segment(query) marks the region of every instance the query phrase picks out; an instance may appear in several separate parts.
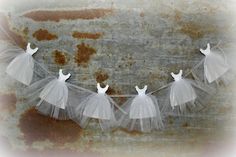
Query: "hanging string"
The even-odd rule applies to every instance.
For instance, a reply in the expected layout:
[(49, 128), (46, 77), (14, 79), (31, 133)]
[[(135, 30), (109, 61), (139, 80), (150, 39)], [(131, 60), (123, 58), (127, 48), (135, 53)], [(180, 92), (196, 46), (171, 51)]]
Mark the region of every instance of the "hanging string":
[[(108, 95), (113, 98), (128, 97), (134, 97), (137, 95), (135, 94), (116, 94), (112, 95)], [(203, 60), (202, 60), (197, 64), (188, 72), (184, 75), (184, 77), (188, 77), (191, 74), (193, 74), (193, 70), (198, 67), (202, 64)], [(44, 70), (48, 75), (56, 78), (55, 75), (54, 75), (45, 68), (42, 64), (37, 61), (35, 61), (38, 66)], [(161, 90), (167, 88), (169, 85), (169, 83), (159, 88), (148, 93), (150, 95), (160, 91)], [(1, 29), (4, 33), (6, 35), (17, 45), (17, 44), (7, 32), (0, 26)], [(221, 43), (221, 40), (212, 48), (217, 47), (219, 48), (219, 44)], [(71, 57), (73, 58), (74, 56), (69, 53), (66, 53)], [(72, 85), (77, 88), (79, 89), (81, 88), (75, 85), (71, 84)], [(87, 89), (82, 89), (84, 90), (92, 92), (91, 90)], [(63, 49), (62, 50), (66, 52), (68, 52)], [(93, 85), (95, 84), (90, 84)], [(39, 73), (38, 75), (40, 75)]]

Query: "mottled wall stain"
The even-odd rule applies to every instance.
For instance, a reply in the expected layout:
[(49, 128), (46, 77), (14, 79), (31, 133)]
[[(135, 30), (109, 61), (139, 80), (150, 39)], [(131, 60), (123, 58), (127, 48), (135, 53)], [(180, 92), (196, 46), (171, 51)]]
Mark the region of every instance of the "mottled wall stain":
[(2, 13), (0, 13), (0, 24), (3, 30), (0, 30), (0, 39), (7, 40), (9, 40), (13, 42), (13, 43), (15, 42), (19, 47), (24, 48), (26, 47), (27, 43), (26, 39), (19, 34), (12, 30), (11, 29), (10, 22), (9, 24), (8, 17), (6, 16)]
[[(110, 85), (109, 83), (109, 87), (106, 93), (106, 94), (111, 95), (122, 95), (123, 94), (121, 89), (117, 86), (113, 84)], [(120, 97), (118, 98), (114, 98), (114, 100), (118, 100), (116, 102), (120, 105), (124, 103), (127, 99), (126, 97)], [(105, 87), (105, 84), (103, 83), (102, 82), (101, 86)]]
[(84, 67), (86, 67), (92, 55), (94, 55), (96, 52), (97, 51), (93, 48), (89, 46), (91, 45), (85, 44), (83, 41), (81, 44), (77, 45), (77, 52), (75, 54), (75, 61), (79, 67), (81, 64)]
[(48, 30), (44, 29), (40, 29), (38, 30), (33, 33), (33, 37), (37, 39), (38, 41), (49, 40), (54, 40), (58, 38), (57, 35), (54, 34), (49, 32)]
[(10, 113), (15, 111), (16, 109), (16, 101), (17, 103), (16, 95), (13, 93), (0, 93), (0, 106), (1, 112), (4, 112), (5, 111)]
[(67, 54), (64, 52), (58, 51), (60, 50), (56, 50), (52, 52), (53, 57), (54, 59), (54, 63), (58, 65), (62, 65), (62, 66), (67, 64), (69, 60), (69, 57), (65, 55)]
[(186, 122), (185, 121), (182, 125), (182, 127), (189, 127), (189, 124)]
[(104, 34), (100, 33), (91, 33), (81, 32), (75, 31), (75, 33), (74, 31), (72, 35), (74, 38), (81, 39), (94, 39), (94, 40), (99, 38)]
[(144, 12), (140, 12), (140, 17), (144, 17), (145, 16)]
[(95, 19), (100, 18), (105, 16), (110, 15), (113, 13), (113, 10), (109, 9), (105, 9), (101, 8), (102, 9), (93, 9), (75, 10), (56, 10), (58, 11), (50, 10), (47, 11), (45, 10), (32, 11), (24, 14), (23, 16), (31, 19), (35, 21), (51, 21), (58, 22), (61, 20), (70, 20), (83, 19), (87, 20), (91, 19)]
[(22, 114), (20, 119), (19, 122), (19, 127), (21, 131), (23, 134), (25, 141), (27, 144), (31, 144), (36, 141), (40, 141), (49, 140), (55, 144), (58, 145), (62, 145), (68, 142), (72, 142), (77, 141), (81, 134), (81, 128), (77, 124), (70, 120), (62, 121), (56, 120), (52, 118), (40, 114), (34, 109), (30, 109), (26, 111), (26, 112)]
[(105, 81), (109, 78), (109, 74), (108, 76), (107, 72), (103, 71), (105, 70), (100, 69), (96, 72), (95, 72), (94, 76), (95, 76), (97, 82), (100, 83), (104, 82)]
[(190, 37), (194, 40), (201, 38), (203, 38), (206, 32), (205, 33), (203, 29), (200, 25), (193, 23), (185, 23), (181, 26), (183, 27), (180, 29), (181, 32), (189, 36)]
[(210, 24), (205, 24), (205, 25), (198, 21), (187, 21), (183, 18), (181, 17), (186, 16), (182, 11), (178, 10), (174, 10), (174, 17), (172, 17), (169, 15), (167, 15), (167, 18), (171, 18), (172, 19), (180, 26), (180, 30), (179, 31), (184, 34), (188, 35), (192, 40), (196, 40), (202, 38), (207, 34), (216, 33), (218, 33), (218, 31), (216, 27), (214, 25)]

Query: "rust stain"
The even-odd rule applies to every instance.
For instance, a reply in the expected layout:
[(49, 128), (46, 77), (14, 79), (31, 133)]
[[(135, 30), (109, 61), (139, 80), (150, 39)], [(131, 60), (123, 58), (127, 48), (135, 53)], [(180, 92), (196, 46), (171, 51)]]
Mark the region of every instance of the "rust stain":
[(183, 24), (181, 29), (180, 30), (181, 32), (187, 35), (193, 39), (193, 40), (201, 38), (205, 35), (205, 32), (203, 31), (201, 26), (197, 24), (190, 22), (189, 23), (185, 23)]
[(100, 38), (102, 35), (102, 33), (91, 33), (79, 32), (75, 31), (75, 33), (74, 31), (72, 35), (74, 38), (81, 39), (87, 39), (85, 38), (90, 39), (95, 39), (93, 40)]
[(38, 30), (33, 33), (33, 37), (37, 39), (38, 41), (47, 40), (54, 40), (58, 38), (57, 35), (53, 34), (49, 32), (47, 32), (49, 31), (44, 29), (40, 29)]
[(174, 16), (170, 16), (169, 14), (168, 18), (171, 17), (171, 19), (175, 21), (180, 27), (180, 32), (187, 35), (194, 40), (198, 39), (203, 38), (205, 34), (216, 33), (218, 32), (217, 28), (211, 24), (206, 25), (198, 24), (197, 21), (184, 21), (184, 19), (182, 17), (184, 13), (179, 10), (174, 10)]
[(175, 10), (175, 14), (174, 18), (176, 22), (180, 22), (182, 18), (182, 12), (178, 10)]
[(63, 10), (55, 10), (57, 11), (51, 10), (44, 10), (32, 11), (24, 14), (23, 16), (31, 19), (35, 21), (53, 21), (58, 22), (61, 20), (68, 20), (85, 19), (83, 20), (95, 19), (103, 17), (109, 15), (113, 13), (113, 10), (111, 9), (106, 9), (101, 8), (97, 9), (93, 9), (75, 10), (67, 10), (61, 11)]
[(133, 66), (136, 62), (133, 58), (134, 57), (127, 55), (129, 56), (123, 57), (121, 59), (124, 63), (123, 64), (118, 66), (120, 68), (124, 67), (128, 68)]
[(58, 145), (62, 145), (68, 142), (73, 142), (77, 140), (80, 136), (82, 132), (82, 129), (77, 124), (70, 120), (62, 121), (56, 120), (52, 118), (39, 114), (35, 109), (30, 109), (28, 110), (22, 114), (19, 121), (19, 125), (18, 125), (20, 129), (23, 134), (25, 141), (27, 144), (31, 144), (36, 141), (40, 141), (49, 140), (55, 144)]
[(54, 50), (56, 51), (52, 51), (54, 52), (52, 53), (54, 58), (54, 62), (58, 65), (66, 65), (67, 64), (69, 60), (65, 53), (58, 50)]
[(144, 12), (141, 12), (140, 15), (140, 17), (144, 17), (145, 16)]
[(121, 94), (121, 91), (119, 90), (115, 90), (117, 89), (112, 88), (112, 86), (109, 86), (109, 87), (106, 93), (109, 95)]
[[(111, 95), (121, 95), (122, 93), (120, 89), (117, 89), (119, 88), (114, 85), (112, 85), (110, 86), (109, 87), (106, 93), (106, 94)], [(124, 97), (121, 97), (117, 98), (119, 104), (123, 104), (127, 99)], [(105, 86), (103, 83), (101, 85)]]
[(95, 75), (94, 73), (97, 82), (100, 83), (101, 83), (108, 79), (109, 77), (109, 75), (104, 71), (100, 69), (96, 72), (95, 71)]
[(189, 124), (186, 122), (182, 124), (182, 127), (189, 127)]
[(14, 42), (20, 47), (24, 49), (26, 47), (27, 43), (27, 42), (24, 37), (23, 37), (15, 32), (16, 31), (11, 30), (11, 27), (7, 16), (6, 16), (2, 13), (0, 13), (0, 24), (2, 28), (4, 31), (4, 32), (0, 30), (0, 39), (5, 40), (11, 40), (9, 41), (15, 40), (12, 42)]
[(13, 93), (4, 94), (6, 93), (0, 93), (0, 107), (1, 111), (5, 111), (10, 112), (10, 113), (15, 111), (16, 109), (16, 105), (17, 99), (15, 94)]
[(88, 62), (89, 62), (91, 56), (96, 53), (96, 50), (88, 45), (89, 44), (86, 44), (82, 42), (81, 44), (77, 45), (77, 48), (78, 50), (75, 55), (75, 63), (76, 61), (77, 65), (81, 65), (85, 67), (86, 67)]

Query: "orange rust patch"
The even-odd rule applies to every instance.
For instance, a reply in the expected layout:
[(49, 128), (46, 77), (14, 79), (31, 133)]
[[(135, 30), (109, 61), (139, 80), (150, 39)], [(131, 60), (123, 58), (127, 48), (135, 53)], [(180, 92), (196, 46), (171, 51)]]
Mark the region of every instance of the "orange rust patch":
[(47, 32), (49, 31), (44, 29), (40, 29), (38, 30), (33, 33), (33, 37), (37, 39), (38, 41), (47, 40), (54, 40), (58, 38), (57, 35), (53, 34), (49, 32)]
[(11, 93), (10, 94), (6, 94), (0, 93), (0, 107), (1, 111), (14, 112), (16, 109), (16, 104), (17, 100), (15, 94)]
[(23, 37), (12, 30), (10, 29), (11, 27), (7, 17), (2, 13), (0, 13), (0, 24), (2, 28), (4, 31), (5, 32), (1, 31), (0, 32), (0, 39), (5, 40), (11, 40), (9, 41), (15, 40), (12, 42), (15, 42), (19, 47), (24, 48), (26, 47), (27, 43), (25, 39)]
[(68, 63), (68, 59), (65, 54), (66, 53), (56, 50), (53, 52), (54, 61), (56, 64), (61, 65), (66, 65)]
[(30, 18), (35, 21), (53, 21), (58, 22), (61, 20), (69, 20), (84, 19), (86, 20), (100, 18), (109, 15), (113, 13), (113, 10), (109, 9), (86, 9), (82, 10), (67, 10), (63, 11), (55, 10), (57, 11), (51, 10), (46, 10), (32, 11), (24, 14), (23, 16), (29, 18)]
[(88, 45), (89, 44), (86, 44), (82, 42), (81, 44), (77, 45), (77, 48), (78, 50), (75, 55), (75, 61), (78, 65), (82, 65), (86, 67), (88, 62), (90, 59), (91, 55), (95, 54), (96, 52), (96, 50)]
[(87, 39), (85, 38), (90, 39), (97, 39), (101, 37), (102, 35), (102, 33), (87, 33), (79, 32), (75, 31), (77, 32), (73, 32), (72, 36), (75, 38), (80, 39)]
[(24, 136), (25, 141), (27, 144), (31, 144), (36, 141), (40, 141), (49, 140), (54, 143), (58, 145), (63, 145), (64, 143), (76, 141), (81, 134), (81, 128), (77, 124), (70, 120), (62, 121), (56, 120), (52, 118), (39, 114), (35, 109), (29, 109), (23, 114), (21, 116), (19, 123), (19, 127)]
[(101, 70), (98, 70), (95, 74), (96, 81), (99, 83), (101, 83), (108, 79), (109, 78), (108, 74), (104, 71), (100, 69)]
[(183, 24), (181, 29), (180, 31), (185, 34), (192, 38), (193, 39), (198, 39), (203, 37), (205, 33), (203, 31), (201, 26), (193, 23), (186, 23), (184, 24)]

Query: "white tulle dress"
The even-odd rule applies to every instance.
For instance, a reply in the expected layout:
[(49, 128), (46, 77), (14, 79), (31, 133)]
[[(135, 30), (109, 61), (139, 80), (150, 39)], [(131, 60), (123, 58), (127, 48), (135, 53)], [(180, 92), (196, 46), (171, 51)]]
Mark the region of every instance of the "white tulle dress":
[(234, 76), (233, 75), (230, 71), (231, 68), (227, 62), (226, 56), (225, 56), (224, 52), (215, 48), (213, 49), (210, 48), (210, 44), (208, 42), (207, 47), (205, 50), (201, 49), (200, 50), (201, 53), (205, 55), (204, 59), (195, 67), (193, 69), (193, 75), (195, 78), (208, 84), (214, 83), (215, 81), (218, 85), (221, 80), (222, 82), (226, 84), (231, 80), (232, 80)]
[(161, 107), (161, 112), (166, 113), (178, 114), (183, 113), (187, 113), (187, 111), (189, 111), (193, 112), (202, 109), (209, 100), (214, 92), (214, 90), (200, 82), (191, 80), (190, 79), (182, 78), (183, 71), (181, 69), (178, 74), (171, 73), (171, 75), (174, 79), (174, 81), (167, 85), (157, 94), (158, 100), (160, 100), (162, 106)]
[(48, 116), (61, 120), (65, 120), (74, 118), (76, 116), (75, 109), (75, 108), (79, 102), (80, 102), (85, 98), (92, 93), (92, 92), (86, 89), (73, 85), (69, 83), (65, 82), (70, 76), (70, 74), (65, 75), (62, 73), (62, 69), (60, 69), (59, 72), (59, 76), (58, 78), (52, 77), (48, 77), (34, 83), (29, 87), (24, 90), (21, 94), (21, 95), (24, 99), (27, 104), (36, 106), (36, 109), (41, 113)]
[(94, 93), (90, 95), (84, 100), (78, 104), (77, 108), (75, 110), (77, 114), (77, 117), (73, 120), (76, 122), (82, 127), (84, 128), (87, 126), (90, 119), (97, 119), (99, 122), (100, 126), (103, 131), (108, 131), (113, 127), (117, 126), (117, 122), (114, 114), (115, 106), (119, 109), (121, 108), (106, 94), (106, 92), (109, 87), (108, 85), (104, 88), (101, 87), (99, 83), (97, 85), (97, 93)]
[[(32, 55), (37, 52), (38, 48), (32, 49), (30, 47), (30, 43), (28, 43), (26, 51), (25, 51), (19, 48), (17, 51), (17, 49), (13, 49), (12, 57), (14, 57), (9, 64), (6, 69), (6, 73), (14, 79), (26, 85), (30, 85), (31, 82), (33, 78), (34, 70), (34, 63), (35, 63), (33, 58)], [(18, 53), (17, 55), (15, 54)], [(9, 49), (8, 51), (10, 51)]]
[(146, 90), (147, 90), (147, 86), (143, 86), (145, 87), (143, 89), (139, 89), (137, 85), (136, 88), (135, 86), (137, 93), (138, 91), (138, 95), (133, 98), (131, 98), (124, 103), (121, 107), (128, 114), (124, 114), (124, 113), (118, 110), (116, 113), (116, 117), (118, 118), (118, 123), (121, 127), (129, 130), (130, 131), (134, 130), (144, 132), (149, 132), (155, 130), (157, 130), (163, 128), (162, 118), (160, 112), (158, 104), (156, 97), (151, 95), (145, 94)]

